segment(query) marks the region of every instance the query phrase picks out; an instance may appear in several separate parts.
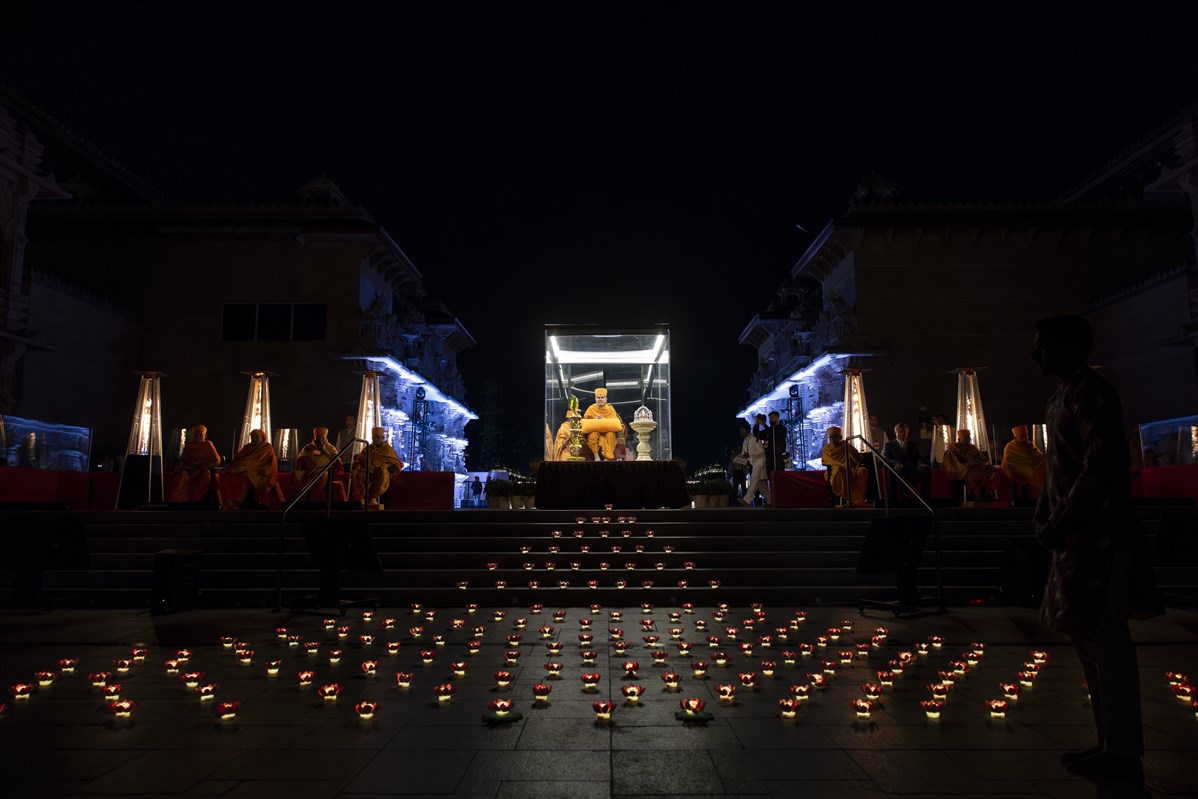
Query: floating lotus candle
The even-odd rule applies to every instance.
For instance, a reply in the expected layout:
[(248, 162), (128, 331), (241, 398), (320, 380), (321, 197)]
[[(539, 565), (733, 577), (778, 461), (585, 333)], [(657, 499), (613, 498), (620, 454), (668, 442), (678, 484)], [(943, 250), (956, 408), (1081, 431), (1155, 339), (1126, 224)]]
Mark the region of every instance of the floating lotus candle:
[(794, 718), (800, 706), (800, 702), (796, 699), (790, 698), (783, 698), (778, 700), (780, 715), (784, 718)]
[(548, 675), (552, 677), (559, 677), (564, 666), (561, 662), (551, 661), (545, 664), (544, 668)]
[(639, 662), (632, 660), (622, 662), (622, 667), (626, 677), (635, 677), (639, 668)]
[(842, 629), (835, 627), (831, 627), (827, 629), (828, 639), (833, 642), (839, 641), (842, 633)]
[(879, 684), (886, 688), (892, 687), (898, 675), (897, 672), (886, 670), (882, 670), (875, 673)]
[(103, 687), (112, 676), (110, 672), (98, 672), (96, 673), (89, 674), (89, 681), (93, 687)]
[(773, 637), (767, 634), (763, 634), (758, 637), (758, 642), (761, 647), (766, 648), (771, 648), (773, 641)]
[(615, 703), (608, 701), (595, 701), (592, 706), (598, 720), (603, 721), (610, 720), (611, 715), (615, 708)]
[(781, 653), (783, 664), (787, 666), (791, 666), (795, 665), (797, 658), (795, 651), (786, 650)]
[(370, 677), (374, 677), (376, 674), (378, 663), (376, 660), (365, 660), (359, 665), (364, 675)]
[(795, 621), (801, 624), (807, 620), (808, 614), (806, 611), (794, 611)]
[(638, 684), (633, 685), (626, 685), (622, 686), (621, 690), (627, 701), (632, 702), (637, 702), (645, 690), (643, 686)]
[(450, 683), (437, 684), (433, 688), (433, 693), (439, 703), (444, 703), (450, 701), (456, 691), (456, 687)]
[(289, 647), (298, 647), (301, 642), (302, 637), (297, 634), (289, 634), (287, 637), (287, 643)]
[(499, 718), (506, 716), (511, 713), (514, 705), (514, 700), (506, 698), (498, 698), (488, 701), (488, 707), (489, 711)]
[(655, 635), (649, 635), (643, 636), (643, 640), (647, 648), (656, 648), (659, 646), (660, 636), (653, 634)]
[(329, 618), (323, 620), (322, 624), (325, 630), (333, 630), (336, 624), (336, 620)]
[(888, 669), (896, 674), (901, 674), (905, 666), (904, 662), (896, 658), (888, 661), (887, 666)]
[[(236, 641), (236, 636), (221, 636), (219, 640), (223, 648), (232, 649)], [(282, 631), (278, 634), (278, 638), (285, 639), (287, 633), (286, 628), (278, 628)]]
[[(30, 698), (35, 686), (31, 683), (15, 683), (10, 688), (11, 692), (15, 700), (26, 700)], [(119, 695), (119, 685), (118, 687), (118, 697)]]
[(829, 683), (827, 675), (820, 673), (822, 674), (809, 673), (807, 676), (812, 686), (818, 689), (826, 688)]
[(864, 683), (859, 687), (867, 700), (875, 701), (880, 698), (882, 691), (882, 685), (875, 683)]
[(713, 579), (708, 582), (710, 588), (717, 589), (720, 587), (721, 583), (719, 580)]
[(623, 612), (614, 610), (609, 612), (609, 621), (614, 622), (621, 622), (623, 618)]
[(667, 631), (669, 635), (672, 640), (679, 640), (685, 632), (683, 628), (679, 627), (670, 627)]
[(933, 700), (946, 700), (950, 691), (951, 685), (944, 683), (928, 684), (927, 689), (931, 695)]
[(851, 706), (855, 712), (858, 718), (870, 718), (874, 703), (867, 699), (856, 699), (851, 701)]
[(108, 711), (116, 718), (129, 718), (137, 704), (131, 700), (120, 700), (108, 703)]
[(223, 720), (229, 720), (235, 718), (239, 707), (239, 701), (225, 701), (216, 704), (216, 715)]
[(765, 660), (760, 662), (759, 667), (762, 673), (766, 677), (772, 677), (776, 669), (777, 665), (775, 661)]
[(694, 620), (694, 627), (697, 632), (703, 632), (707, 631), (708, 627), (708, 622), (702, 619)]
[(581, 516), (577, 516), (575, 520), (577, 524), (584, 524), (586, 521), (586, 517)]
[(564, 649), (564, 644), (559, 641), (552, 641), (545, 644), (546, 649), (550, 654), (555, 655), (560, 654)]
[(829, 642), (829, 637), (825, 635), (820, 635), (822, 636), (817, 636), (816, 642), (818, 647), (822, 648), (826, 648)]
[(533, 615), (537, 615), (543, 612), (544, 606), (542, 603), (534, 603), (529, 606), (529, 613)]
[(929, 644), (920, 642), (916, 644), (916, 653), (921, 656), (927, 655), (929, 651)]
[(329, 651), (328, 660), (329, 663), (334, 665), (339, 663), (344, 653), (342, 649), (334, 649)]
[(706, 673), (708, 668), (708, 663), (704, 661), (693, 661), (691, 665), (693, 674), (697, 678), (703, 677)]
[(1003, 694), (1005, 699), (1013, 702), (1018, 700), (1021, 689), (1017, 683), (1000, 683), (999, 687)]
[(539, 581), (535, 580), (530, 580), (528, 583), (528, 588), (534, 590), (539, 588)]
[(735, 699), (736, 689), (735, 685), (730, 684), (716, 685), (716, 690), (717, 696), (720, 701), (730, 702)]
[(723, 639), (721, 637), (713, 635), (709, 635), (706, 639), (709, 648), (716, 649), (721, 645)]
[(502, 610), (494, 610), (491, 615), (494, 622), (498, 622), (502, 620), (506, 615), (506, 611)]
[(46, 671), (39, 671), (34, 674), (35, 680), (39, 686), (48, 686), (52, 684), (58, 675), (54, 672)]
[(129, 672), (132, 666), (132, 660), (128, 659), (115, 659), (114, 664), (115, 670), (119, 673), (125, 673)]
[(268, 676), (276, 676), (279, 672), (282, 664), (282, 660), (270, 660), (266, 666), (266, 672)]
[(964, 653), (963, 658), (966, 664), (971, 668), (978, 666), (980, 662), (980, 656), (975, 652), (970, 652)]
[(214, 683), (202, 685), (196, 689), (199, 695), (199, 699), (202, 701), (206, 701), (214, 699), (218, 686), (218, 685)]
[(186, 687), (193, 690), (197, 688), (204, 676), (204, 672), (188, 672), (181, 675), (181, 680)]
[(938, 649), (942, 648), (946, 640), (942, 636), (934, 635), (929, 638), (929, 642), (933, 648)]
[(413, 673), (401, 672), (396, 672), (396, 681), (398, 689), (406, 689), (410, 687), (414, 677)]
[(101, 689), (101, 693), (104, 698), (114, 701), (119, 700), (122, 690), (121, 684), (111, 683), (105, 686)]
[(507, 580), (495, 580), (495, 588), (501, 590), (507, 588)]
[(837, 666), (837, 662), (833, 661), (822, 661), (821, 666), (822, 670), (825, 675), (832, 676), (836, 675)]
[(1049, 659), (1049, 653), (1045, 651), (1034, 650), (1030, 653), (1034, 662), (1042, 665), (1047, 663)]
[(889, 632), (888, 628), (880, 626), (874, 629), (874, 635), (886, 638)]
[(743, 673), (739, 673), (738, 676), (742, 686), (750, 689), (754, 687), (756, 682), (756, 672), (745, 672)]
[(144, 661), (148, 654), (148, 649), (141, 647), (136, 647), (131, 649), (131, 656), (134, 662), (140, 662)]
[(505, 688), (509, 686), (513, 680), (513, 676), (511, 672), (505, 670), (495, 671), (493, 676), (499, 688)]
[(601, 675), (597, 673), (585, 673), (579, 676), (585, 690), (592, 690), (597, 686), (601, 678)]
[(521, 654), (520, 650), (506, 650), (504, 654), (504, 665), (518, 665)]
[(805, 701), (810, 697), (811, 685), (792, 684), (788, 689), (794, 698), (800, 702)]
[(164, 665), (166, 673), (171, 674), (178, 673), (182, 665), (183, 661), (176, 658), (164, 660)]
[(301, 687), (305, 687), (311, 685), (315, 678), (316, 672), (308, 670), (309, 671), (301, 671), (297, 673), (298, 682)]
[(715, 650), (711, 655), (713, 662), (719, 667), (724, 667), (728, 662), (726, 653), (720, 650)]
[(871, 645), (867, 643), (856, 644), (855, 650), (857, 657), (860, 659), (867, 659), (871, 651)]
[(742, 625), (746, 630), (750, 632), (754, 630), (755, 620), (750, 618), (742, 620)]
[(437, 611), (431, 608), (424, 611), (424, 619), (428, 622), (434, 621)]
[(948, 664), (953, 673), (959, 676), (966, 674), (969, 669), (969, 665), (963, 661), (950, 661)]
[(854, 656), (854, 652), (851, 650), (844, 650), (838, 652), (839, 661), (840, 665), (851, 666)]
[(812, 657), (816, 648), (811, 644), (803, 643), (799, 645), (799, 652), (802, 657)]
[(374, 644), (375, 640), (375, 636), (372, 634), (360, 634), (359, 637), (359, 641), (362, 646), (370, 646)]
[(58, 660), (58, 667), (61, 673), (73, 673), (78, 664), (78, 660), (75, 658), (63, 658)]
[(253, 659), (254, 651), (249, 649), (244, 649), (242, 650), (238, 650), (236, 654), (239, 663), (243, 665), (250, 665)]
[(647, 581), (642, 581), (642, 587), (648, 589), (652, 588), (654, 586), (654, 582), (650, 580), (645, 580)]
[(628, 647), (628, 643), (624, 641), (617, 641), (612, 644), (612, 649), (618, 654), (623, 654), (627, 651)]
[(192, 650), (188, 648), (181, 648), (176, 651), (175, 657), (179, 660), (185, 663), (189, 660), (192, 655)]
[(307, 654), (312, 655), (318, 654), (320, 646), (319, 642), (312, 641), (304, 643), (303, 646)]
[(594, 650), (585, 650), (580, 652), (581, 663), (585, 666), (593, 665), (597, 657), (597, 652)]
[(532, 689), (534, 697), (534, 701), (541, 702), (547, 702), (549, 696), (552, 691), (552, 685), (539, 682), (533, 685)]
[(642, 603), (641, 606), (642, 613), (647, 615), (652, 613), (654, 609), (654, 605), (651, 603)]
[(1194, 686), (1187, 684), (1179, 684), (1171, 688), (1174, 695), (1179, 700), (1187, 703), (1193, 700), (1195, 696), (1195, 690)]
[(696, 715), (702, 712), (707, 704), (704, 700), (697, 698), (687, 698), (680, 700), (680, 706), (683, 712), (692, 715)]
[(693, 645), (685, 641), (678, 641), (677, 645), (678, 651), (680, 656), (686, 657), (690, 655)]
[(882, 636), (872, 636), (870, 640), (871, 645), (875, 648), (881, 648), (885, 644), (886, 638)]
[(409, 628), (409, 632), (410, 636), (414, 639), (418, 639), (422, 637), (424, 633), (424, 626), (413, 626)]
[(1005, 713), (1009, 706), (1008, 701), (997, 699), (986, 700), (986, 705), (989, 709), (991, 717), (997, 718), (1001, 718), (1005, 717)]
[(336, 633), (337, 637), (343, 639), (348, 638), (350, 631), (349, 626), (343, 625), (336, 628)]
[[(391, 630), (395, 627), (396, 619), (388, 617), (383, 619), (381, 623), (382, 629), (387, 630)], [(469, 605), (467, 608), (469, 613)], [(477, 608), (477, 605), (474, 606)]]
[(435, 650), (420, 650), (420, 656), (421, 662), (426, 665), (433, 663), (435, 659)]
[(668, 656), (668, 652), (659, 649), (652, 652), (651, 655), (655, 664), (660, 665), (664, 664)]

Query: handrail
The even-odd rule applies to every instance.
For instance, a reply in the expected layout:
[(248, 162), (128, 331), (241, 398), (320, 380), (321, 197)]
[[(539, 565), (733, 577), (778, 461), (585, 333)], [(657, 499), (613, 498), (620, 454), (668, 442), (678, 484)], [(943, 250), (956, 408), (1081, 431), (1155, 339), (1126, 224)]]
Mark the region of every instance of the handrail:
[[(316, 484), (319, 478), (324, 475), (340, 462), (341, 457), (347, 449), (357, 443), (363, 443), (369, 446), (369, 442), (362, 439), (354, 438), (345, 444), (328, 463), (321, 467), (308, 483), (299, 490), (293, 500), (284, 507), (281, 512), (276, 558), (276, 600), (274, 612), (282, 612), (284, 534), (287, 514)], [(326, 492), (326, 518), (331, 518), (332, 486), (330, 485)], [(366, 457), (366, 485), (369, 486), (369, 457)]]
[[(940, 607), (944, 608), (943, 593), (943, 584), (938, 514), (928, 502), (923, 498), (922, 494), (914, 489), (885, 458), (874, 444), (859, 434), (845, 439), (846, 450), (848, 440), (857, 439), (865, 443), (874, 457), (876, 463), (880, 462), (918, 501), (929, 513), (933, 522), (933, 536), (935, 552), (935, 567), (937, 578), (937, 601)], [(884, 514), (889, 518), (889, 504), (887, 500)], [(848, 461), (846, 452), (846, 467)], [(849, 491), (851, 497), (851, 487)]]

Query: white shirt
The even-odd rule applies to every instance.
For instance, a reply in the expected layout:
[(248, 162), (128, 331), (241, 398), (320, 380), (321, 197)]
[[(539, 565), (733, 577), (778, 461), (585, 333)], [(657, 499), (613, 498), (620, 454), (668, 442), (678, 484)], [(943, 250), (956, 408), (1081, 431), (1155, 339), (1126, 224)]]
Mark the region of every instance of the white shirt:
[(765, 460), (765, 451), (761, 444), (754, 436), (750, 434), (743, 439), (742, 448), (742, 453), (747, 454), (754, 465), (763, 465)]

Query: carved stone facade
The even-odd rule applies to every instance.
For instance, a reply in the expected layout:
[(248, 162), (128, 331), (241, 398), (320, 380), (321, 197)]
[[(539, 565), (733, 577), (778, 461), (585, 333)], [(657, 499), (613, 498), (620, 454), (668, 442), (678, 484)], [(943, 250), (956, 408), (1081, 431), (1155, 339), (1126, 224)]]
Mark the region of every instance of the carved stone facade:
[[(837, 394), (817, 388), (848, 365), (869, 370), (865, 377), (869, 406), (884, 427), (954, 410), (955, 378), (947, 372), (958, 367), (988, 367), (980, 376), (988, 417), (1004, 440), (1009, 426), (1040, 421), (1051, 384), (1036, 373), (1028, 358), (1036, 319), (1063, 313), (1083, 313), (1095, 326), (1096, 344), (1092, 359), (1122, 389), (1130, 435), (1130, 425), (1194, 413), (1197, 393), (1198, 275), (1195, 239), (1198, 175), (1198, 114), (1192, 109), (1058, 201), (1014, 204), (902, 204), (898, 187), (874, 176), (863, 183), (845, 213), (829, 222), (791, 271), (775, 299), (741, 334), (741, 343), (757, 348), (759, 361), (744, 413), (786, 409), (789, 385), (799, 385), (806, 412), (826, 415)], [(816, 318), (795, 313), (778, 298), (801, 280), (820, 301)], [(836, 355), (813, 373), (808, 364)], [(792, 349), (798, 341), (809, 347), (798, 358)]]

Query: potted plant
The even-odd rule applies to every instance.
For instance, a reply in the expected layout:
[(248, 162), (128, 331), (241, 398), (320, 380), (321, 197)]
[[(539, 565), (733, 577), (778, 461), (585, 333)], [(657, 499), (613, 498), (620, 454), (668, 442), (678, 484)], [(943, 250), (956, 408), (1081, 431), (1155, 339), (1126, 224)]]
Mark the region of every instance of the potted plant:
[(532, 481), (525, 481), (516, 486), (516, 492), (521, 500), (524, 508), (531, 509), (535, 508), (536, 483)]
[(700, 480), (688, 483), (688, 489), (696, 509), (704, 508), (708, 507), (710, 486), (708, 482)]
[(513, 487), (510, 480), (502, 479), (496, 480), (492, 479), (487, 488), (487, 507), (495, 509), (510, 509)]
[(707, 488), (708, 494), (707, 507), (728, 507), (731, 494), (733, 487), (727, 480), (716, 478), (710, 478), (702, 481), (702, 484)]

